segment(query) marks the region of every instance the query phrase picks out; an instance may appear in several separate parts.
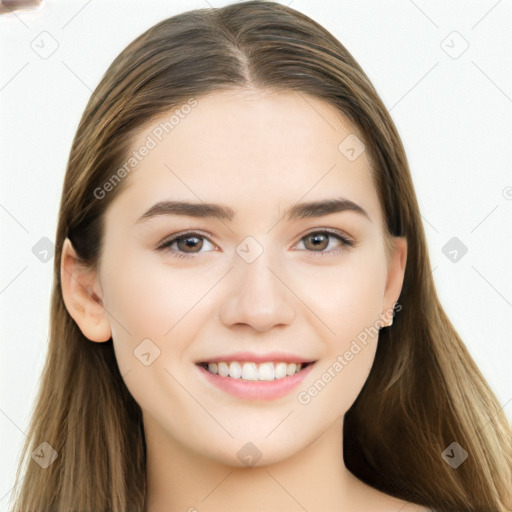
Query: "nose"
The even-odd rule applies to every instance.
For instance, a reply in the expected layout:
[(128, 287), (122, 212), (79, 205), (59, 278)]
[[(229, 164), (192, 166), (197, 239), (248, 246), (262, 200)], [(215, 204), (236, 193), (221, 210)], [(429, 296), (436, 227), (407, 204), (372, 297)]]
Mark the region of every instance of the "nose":
[(226, 326), (231, 327), (235, 325), (247, 325), (260, 332), (268, 331), (275, 326), (282, 326), (291, 324), (295, 317), (295, 310), (293, 302), (294, 295), (287, 286), (285, 277), (279, 267), (272, 263), (267, 255), (269, 251), (264, 251), (254, 262), (248, 263), (241, 258), (235, 262), (235, 270), (229, 274), (230, 283), (220, 309), (220, 319)]

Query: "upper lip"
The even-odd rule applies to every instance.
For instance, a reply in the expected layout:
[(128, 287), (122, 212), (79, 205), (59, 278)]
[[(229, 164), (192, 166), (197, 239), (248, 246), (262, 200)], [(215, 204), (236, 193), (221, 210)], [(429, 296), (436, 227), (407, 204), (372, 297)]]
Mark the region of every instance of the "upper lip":
[(211, 357), (199, 360), (196, 364), (202, 363), (225, 362), (231, 362), (235, 361), (242, 362), (253, 362), (257, 363), (272, 362), (303, 363), (307, 363), (314, 362), (314, 359), (301, 357), (293, 354), (281, 352), (271, 352), (263, 354), (259, 354), (251, 352), (237, 352), (229, 354)]

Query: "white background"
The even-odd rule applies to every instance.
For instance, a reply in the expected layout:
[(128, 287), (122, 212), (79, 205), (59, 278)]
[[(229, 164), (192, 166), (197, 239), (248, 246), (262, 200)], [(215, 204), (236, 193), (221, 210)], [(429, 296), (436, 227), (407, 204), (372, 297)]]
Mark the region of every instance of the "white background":
[[(511, 74), (512, 36), (512, 6), (510, 0), (448, 1), (317, 1), (286, 0), (286, 4), (312, 17), (335, 35), (346, 46), (372, 80), (397, 125), (408, 156), (427, 235), (434, 276), (442, 304), (508, 414), (512, 419), (512, 324), (512, 181), (511, 170), (512, 80)], [(1, 359), (0, 384), (0, 510), (6, 510), (16, 467), (46, 352), (53, 259), (42, 263), (31, 250), (42, 237), (54, 240), (62, 182), (72, 139), (89, 96), (116, 55), (137, 36), (162, 19), (192, 8), (219, 7), (230, 3), (218, 0), (176, 1), (105, 1), (68, 0), (48, 2), (41, 10), (0, 16), (0, 163), (1, 167), (0, 216), (2, 266), (0, 271)], [(468, 253), (455, 264), (442, 253), (442, 247), (455, 235), (468, 247)], [(59, 45), (53, 54), (44, 59), (32, 48), (43, 45), (46, 49)], [(464, 47), (464, 40), (470, 45), (458, 58), (454, 58)]]

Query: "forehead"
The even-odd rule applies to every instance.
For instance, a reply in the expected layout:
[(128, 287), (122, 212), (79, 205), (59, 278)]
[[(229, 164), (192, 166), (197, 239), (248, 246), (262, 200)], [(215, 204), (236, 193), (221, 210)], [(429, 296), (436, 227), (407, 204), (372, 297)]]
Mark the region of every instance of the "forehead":
[(381, 218), (379, 202), (373, 183), (369, 160), (357, 129), (336, 108), (317, 98), (298, 92), (275, 92), (233, 89), (209, 94), (183, 103), (145, 124), (134, 139), (130, 152), (144, 153), (127, 177), (127, 187), (115, 202), (119, 202), (150, 206), (158, 200), (182, 199), (230, 204), (236, 210), (245, 210), (248, 215), (264, 208), (283, 208), (295, 202), (344, 196), (358, 203), (377, 221)]

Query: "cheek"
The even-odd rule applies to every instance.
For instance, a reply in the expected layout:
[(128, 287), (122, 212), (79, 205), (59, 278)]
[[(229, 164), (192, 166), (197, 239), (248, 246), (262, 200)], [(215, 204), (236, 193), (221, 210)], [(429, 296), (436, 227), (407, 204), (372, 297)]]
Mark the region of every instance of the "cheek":
[(126, 385), (131, 394), (143, 410), (151, 410), (159, 405), (179, 400), (173, 393), (180, 393), (173, 388), (179, 388), (166, 370), (172, 370), (174, 364), (179, 367), (184, 357), (188, 345), (194, 338), (195, 323), (190, 316), (196, 311), (193, 307), (201, 297), (196, 285), (192, 284), (189, 275), (172, 269), (152, 258), (138, 258), (135, 251), (133, 256), (115, 264), (108, 264), (105, 260), (103, 286), (106, 292), (104, 304), (109, 314), (116, 360), (121, 374)]
[[(346, 343), (355, 337), (362, 331), (375, 325), (381, 312), (385, 285), (385, 264), (378, 256), (378, 246), (373, 249), (352, 254), (340, 263), (340, 265), (325, 267), (317, 272), (313, 271), (310, 280), (305, 285), (302, 292), (303, 296), (307, 297), (306, 303), (328, 327), (329, 335), (338, 349), (342, 349)], [(311, 290), (310, 286), (314, 286), (315, 294)]]
[(154, 366), (164, 366), (171, 358), (175, 361), (180, 359), (188, 344), (194, 337), (194, 328), (201, 323), (192, 319), (200, 315), (207, 301), (204, 297), (217, 280), (218, 276), (196, 269), (176, 269), (165, 263), (165, 258), (158, 256), (140, 255), (134, 250), (120, 262), (104, 260), (102, 286), (105, 291), (104, 304), (109, 316), (118, 363), (121, 371), (131, 369), (134, 364), (134, 353), (143, 342), (151, 349), (151, 344), (144, 340), (151, 340), (160, 352)]
[(360, 254), (356, 263), (332, 270), (332, 275), (325, 275), (324, 293), (318, 294), (310, 307), (329, 329), (322, 328), (323, 351), (319, 367), (298, 393), (297, 400), (312, 417), (323, 417), (326, 410), (332, 422), (337, 417), (344, 414), (353, 404), (367, 379), (374, 361), (378, 342), (379, 324), (385, 280), (381, 265), (372, 258), (364, 258)]

